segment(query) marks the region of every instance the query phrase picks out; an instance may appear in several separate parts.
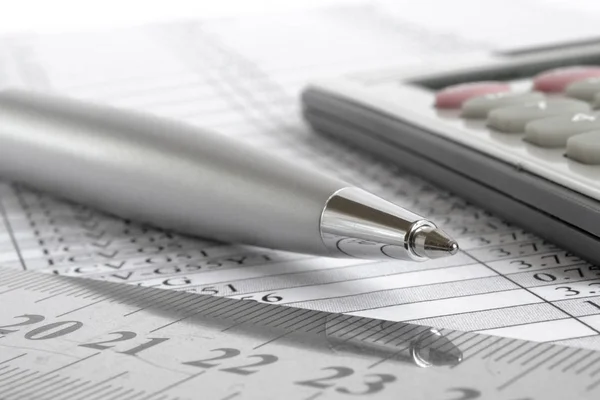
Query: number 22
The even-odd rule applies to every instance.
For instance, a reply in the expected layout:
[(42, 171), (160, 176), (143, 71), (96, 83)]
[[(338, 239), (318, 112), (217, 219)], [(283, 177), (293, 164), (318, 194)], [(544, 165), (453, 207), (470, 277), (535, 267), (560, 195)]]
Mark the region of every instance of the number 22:
[[(268, 365), (279, 361), (277, 356), (266, 354), (259, 354), (255, 355), (250, 355), (246, 358), (259, 358), (258, 362), (253, 363), (241, 366), (224, 368), (220, 369), (220, 371), (234, 373), (240, 375), (250, 375), (259, 371), (256, 369), (249, 369)], [(240, 350), (231, 348), (217, 348), (210, 351), (223, 353), (222, 355), (206, 359), (188, 362), (184, 362), (183, 364), (208, 369), (220, 365), (220, 363), (215, 363), (212, 361), (218, 361), (236, 357), (241, 354)]]

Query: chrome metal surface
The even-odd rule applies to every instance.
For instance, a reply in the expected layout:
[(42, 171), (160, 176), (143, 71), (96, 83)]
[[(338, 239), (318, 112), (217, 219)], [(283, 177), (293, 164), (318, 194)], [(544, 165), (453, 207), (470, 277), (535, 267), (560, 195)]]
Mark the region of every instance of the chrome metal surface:
[(420, 261), (455, 254), (458, 249), (458, 245), (437, 228), (433, 223), (420, 216), (360, 189), (353, 187), (348, 187), (337, 191), (328, 200), (321, 216), (321, 236), (325, 244), (334, 255), (371, 259), (386, 258)]
[(410, 244), (414, 251), (421, 256), (432, 259), (444, 257), (449, 255), (453, 255), (457, 253), (459, 249), (457, 242), (450, 238), (446, 233), (439, 229), (435, 229), (425, 226), (423, 226), (415, 230), (412, 240)]

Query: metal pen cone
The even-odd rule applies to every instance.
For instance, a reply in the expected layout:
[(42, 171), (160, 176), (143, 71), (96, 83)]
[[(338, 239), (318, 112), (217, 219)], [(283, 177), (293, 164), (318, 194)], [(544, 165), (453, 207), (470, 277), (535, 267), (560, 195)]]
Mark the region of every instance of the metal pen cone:
[(421, 256), (434, 259), (456, 254), (459, 249), (457, 242), (450, 238), (446, 233), (441, 230), (428, 227), (424, 227), (415, 233), (413, 244), (413, 250)]
[(420, 261), (455, 254), (459, 246), (441, 231), (430, 221), (401, 207), (358, 188), (349, 187), (338, 191), (329, 198), (323, 211), (320, 225), (323, 242), (333, 255), (373, 259), (398, 259)]

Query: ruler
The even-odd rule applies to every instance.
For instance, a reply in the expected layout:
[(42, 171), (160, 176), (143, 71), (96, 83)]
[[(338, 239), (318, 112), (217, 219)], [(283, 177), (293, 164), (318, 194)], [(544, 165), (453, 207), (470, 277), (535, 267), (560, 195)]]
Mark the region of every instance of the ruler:
[(600, 352), (575, 348), (428, 327), (212, 296), (41, 274), (0, 268), (0, 399), (72, 400), (281, 399), (418, 399), (441, 400), (496, 399), (514, 400), (553, 399), (600, 399)]

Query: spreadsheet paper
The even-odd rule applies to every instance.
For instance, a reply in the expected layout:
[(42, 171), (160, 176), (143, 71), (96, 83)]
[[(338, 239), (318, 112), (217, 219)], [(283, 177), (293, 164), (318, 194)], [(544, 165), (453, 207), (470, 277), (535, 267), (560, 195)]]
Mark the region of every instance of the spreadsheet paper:
[(283, 16), (176, 22), (103, 32), (41, 36), (21, 35), (0, 40), (0, 87), (15, 86), (58, 93), (179, 119), (249, 143), (293, 162), (330, 173), (429, 218), (458, 240), (462, 250), (455, 256), (421, 263), (323, 258), (187, 237), (105, 214), (13, 183), (0, 182), (0, 265), (20, 269), (237, 298), (468, 331), (600, 349), (600, 272), (599, 268), (408, 173), (369, 156), (356, 149), (312, 133), (301, 119), (298, 94), (307, 81), (316, 77), (333, 76), (353, 70), (418, 66), (430, 59), (440, 60), (489, 49), (492, 44), (476, 42), (460, 35), (450, 35), (426, 25), (394, 19), (373, 6), (348, 6)]

